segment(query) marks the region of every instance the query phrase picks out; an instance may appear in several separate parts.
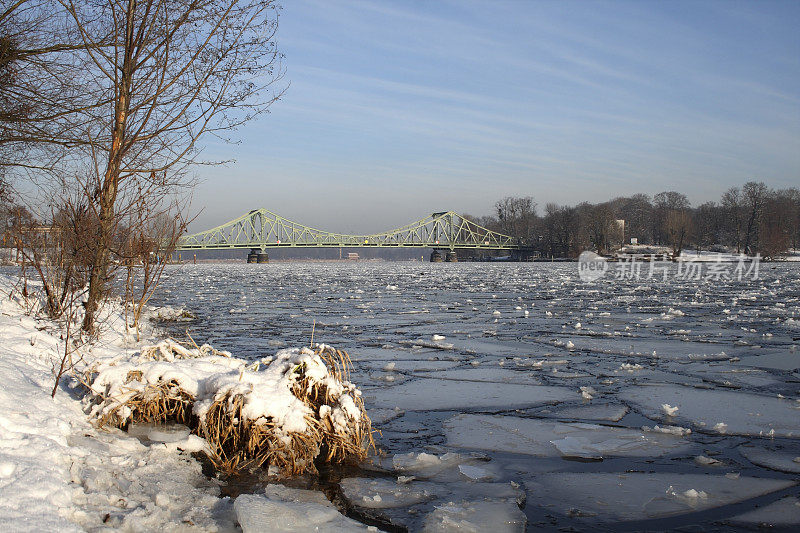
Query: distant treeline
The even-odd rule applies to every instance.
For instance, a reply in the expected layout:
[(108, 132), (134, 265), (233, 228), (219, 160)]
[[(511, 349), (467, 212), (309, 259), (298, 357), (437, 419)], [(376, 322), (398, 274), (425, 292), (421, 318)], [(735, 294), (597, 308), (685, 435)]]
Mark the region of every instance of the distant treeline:
[(507, 197), (495, 203), (495, 215), (468, 218), (487, 228), (507, 234), (546, 257), (574, 257), (589, 248), (607, 254), (634, 240), (637, 244), (668, 246), (675, 255), (686, 248), (753, 254), (758, 253), (765, 257), (774, 257), (790, 249), (800, 249), (800, 190), (796, 188), (774, 190), (759, 182), (748, 182), (742, 186), (728, 189), (717, 202), (707, 202), (695, 207), (691, 205), (686, 195), (671, 190), (653, 195), (638, 194), (628, 197), (618, 197), (606, 202), (593, 204), (586, 202), (571, 206), (547, 203), (541, 211), (532, 197)]

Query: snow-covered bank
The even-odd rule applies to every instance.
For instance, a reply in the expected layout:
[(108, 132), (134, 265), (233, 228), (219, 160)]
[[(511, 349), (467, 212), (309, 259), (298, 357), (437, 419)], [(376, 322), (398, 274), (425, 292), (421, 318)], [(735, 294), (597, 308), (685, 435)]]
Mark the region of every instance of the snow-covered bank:
[[(347, 430), (347, 421), (362, 413), (356, 389), (333, 379), (319, 355), (306, 349), (285, 350), (254, 365), (208, 349), (187, 350), (176, 358), (181, 346), (162, 343), (150, 350), (137, 348), (131, 335), (125, 334), (123, 318), (109, 308), (104, 319), (109, 328), (94, 344), (81, 350), (81, 371), (91, 368), (96, 388), (94, 405), (81, 398), (86, 389), (73, 378), (64, 378), (54, 398), (50, 395), (54, 382), (54, 365), (58, 365), (64, 346), (60, 328), (51, 321), (26, 314), (30, 306), (13, 287), (12, 280), (0, 274), (0, 453), (0, 523), (13, 531), (236, 531), (245, 530), (304, 531), (318, 527), (349, 531), (369, 529), (364, 525), (346, 518), (317, 491), (275, 491), (235, 498), (220, 497), (220, 482), (204, 475), (200, 463), (189, 454), (209, 445), (183, 425), (131, 426), (129, 433), (113, 427), (96, 428), (97, 416), (109, 415), (119, 423), (128, 422), (131, 414), (124, 400), (148, 389), (148, 377), (156, 381), (167, 374), (196, 395), (198, 409), (209, 410), (215, 402), (215, 392), (223, 391), (226, 399), (234, 393), (259, 391), (249, 409), (278, 410), (285, 416), (281, 427), (288, 432), (310, 424), (315, 414), (289, 393), (299, 377), (306, 385), (325, 385), (319, 396), (332, 405), (319, 410), (334, 432)], [(139, 370), (143, 374), (133, 381), (126, 378)], [(274, 402), (270, 391), (286, 403)], [(139, 332), (147, 342), (147, 332)]]
[[(162, 443), (150, 441), (149, 445), (119, 430), (99, 430), (91, 424), (76, 395), (63, 385), (54, 398), (49, 395), (54, 383), (52, 368), (64, 347), (59, 332), (51, 322), (26, 316), (17, 295), (9, 297), (12, 284), (8, 278), (0, 276), (0, 375), (3, 385), (0, 389), (0, 523), (14, 531), (66, 531), (99, 530), (105, 528), (152, 531), (161, 529), (219, 531), (236, 530), (233, 503), (228, 499), (220, 499), (218, 485), (203, 475), (199, 463), (190, 456)], [(129, 355), (133, 349), (122, 347), (122, 335), (113, 332), (101, 340), (94, 349), (98, 355)]]

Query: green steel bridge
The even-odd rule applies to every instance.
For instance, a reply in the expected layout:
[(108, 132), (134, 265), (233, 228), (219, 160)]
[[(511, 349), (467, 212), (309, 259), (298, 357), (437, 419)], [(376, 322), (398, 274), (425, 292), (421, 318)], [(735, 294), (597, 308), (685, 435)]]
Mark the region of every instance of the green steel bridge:
[(353, 235), (329, 232), (310, 227), (287, 219), (264, 209), (257, 209), (212, 229), (181, 237), (177, 246), (177, 251), (233, 249), (250, 249), (249, 262), (265, 262), (268, 258), (265, 250), (285, 247), (306, 248), (382, 247), (387, 248), (434, 248), (431, 261), (437, 261), (438, 250), (447, 251), (447, 260), (456, 261), (455, 249), (500, 250), (518, 251), (522, 247), (511, 237), (485, 228), (452, 211), (436, 213), (396, 229), (381, 233), (362, 235)]

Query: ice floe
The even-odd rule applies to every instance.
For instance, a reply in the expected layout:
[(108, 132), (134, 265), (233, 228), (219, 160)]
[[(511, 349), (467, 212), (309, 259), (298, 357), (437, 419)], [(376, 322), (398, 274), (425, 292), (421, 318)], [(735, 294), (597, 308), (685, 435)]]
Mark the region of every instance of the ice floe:
[[(678, 420), (690, 422), (698, 429), (720, 433), (765, 436), (800, 437), (800, 428), (797, 410), (792, 408), (790, 403), (772, 396), (766, 396), (740, 391), (712, 390), (670, 385), (654, 385), (650, 386), (636, 386), (620, 391), (619, 396), (622, 400), (634, 405), (643, 411), (646, 416), (658, 417), (664, 414), (668, 414)], [(679, 412), (673, 412), (674, 407), (679, 407)]]
[(567, 473), (542, 473), (526, 483), (530, 500), (558, 512), (566, 514), (571, 510), (580, 509), (583, 515), (618, 520), (638, 520), (670, 516), (732, 504), (793, 486), (796, 482), (791, 480), (755, 478), (742, 476), (733, 479), (722, 475), (711, 475), (667, 473)]
[(374, 407), (389, 408), (397, 407), (404, 410), (445, 410), (471, 408), (498, 408), (507, 409), (576, 399), (577, 393), (563, 387), (522, 385), (487, 382), (478, 386), (469, 382), (437, 379), (421, 378), (381, 390), (380, 395), (373, 395), (365, 392), (365, 403)]
[(463, 414), (451, 418), (444, 423), (445, 432), (451, 445), (467, 448), (500, 451), (539, 456), (560, 456), (590, 459), (602, 459), (609, 456), (657, 456), (688, 448), (692, 442), (671, 434), (647, 432), (635, 429), (611, 427), (585, 423), (566, 423), (506, 416), (475, 415)]
[(800, 473), (800, 454), (778, 451), (774, 451), (761, 447), (746, 445), (742, 445), (738, 449), (742, 456), (754, 464), (774, 470), (790, 473)]
[(377, 531), (376, 527), (370, 527), (342, 515), (334, 505), (325, 499), (321, 492), (286, 488), (280, 485), (269, 485), (265, 493), (240, 495), (234, 502), (234, 508), (237, 520), (244, 533), (277, 532), (289, 532), (324, 531), (328, 532)]
[(736, 516), (727, 521), (737, 524), (744, 524), (771, 527), (792, 526), (796, 526), (800, 525), (800, 499), (790, 496), (751, 511)]

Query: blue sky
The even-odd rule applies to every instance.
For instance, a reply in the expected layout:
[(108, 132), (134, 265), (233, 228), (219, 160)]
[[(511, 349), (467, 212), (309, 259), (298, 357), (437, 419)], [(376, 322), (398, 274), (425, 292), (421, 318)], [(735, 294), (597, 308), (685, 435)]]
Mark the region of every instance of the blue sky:
[(575, 204), (585, 200), (595, 202), (638, 192), (683, 191), (694, 204), (717, 199), (726, 188), (757, 178), (776, 188), (800, 186), (800, 1), (748, 2), (548, 1), (321, 1), (285, 0), (280, 19), (279, 44), (284, 53), (288, 92), (268, 113), (240, 130), (241, 145), (207, 145), (206, 157), (237, 160), (229, 166), (198, 169), (202, 182), (194, 194), (193, 210), (201, 211), (190, 229), (202, 230), (262, 206), (288, 218), (333, 231), (365, 233), (392, 228), (441, 210), (490, 215), (494, 202), (506, 195), (533, 196), (542, 208), (548, 202)]

